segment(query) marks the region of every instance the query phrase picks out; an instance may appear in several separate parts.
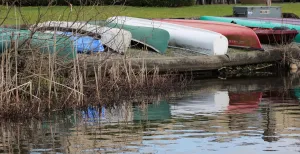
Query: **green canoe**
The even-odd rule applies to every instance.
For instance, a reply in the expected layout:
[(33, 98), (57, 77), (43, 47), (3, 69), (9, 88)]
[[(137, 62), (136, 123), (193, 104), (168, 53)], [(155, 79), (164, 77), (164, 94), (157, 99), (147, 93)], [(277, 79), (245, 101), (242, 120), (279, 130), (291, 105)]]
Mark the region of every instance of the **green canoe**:
[[(229, 23), (235, 22), (236, 24), (248, 27), (266, 28), (282, 27), (283, 26), (287, 27), (290, 29), (294, 29), (300, 32), (300, 26), (296, 25), (286, 24), (277, 23), (262, 21), (255, 21), (251, 20), (239, 19), (227, 17), (223, 17), (207, 16), (202, 16), (198, 19), (203, 20), (213, 21)], [(295, 36), (294, 42), (300, 43), (300, 34), (299, 34)]]
[[(35, 32), (31, 39), (29, 40), (31, 48), (40, 49), (38, 50), (44, 53), (54, 53), (54, 52), (60, 57), (62, 57), (67, 60), (72, 59), (76, 57), (76, 53), (72, 40), (67, 37), (60, 36), (56, 36), (56, 38), (53, 37), (53, 35), (39, 32)], [(22, 48), (22, 44), (30, 38), (30, 33), (32, 33), (28, 30), (19, 30), (7, 28), (0, 28), (0, 53), (4, 52), (5, 50), (11, 46), (11, 42), (17, 42), (19, 46), (19, 48)]]
[(122, 24), (112, 23), (108, 23), (104, 21), (92, 21), (88, 23), (91, 24), (105, 26), (113, 28), (120, 28), (128, 31), (131, 32), (132, 36), (132, 40), (139, 43), (143, 44), (148, 47), (159, 53), (164, 54), (166, 51), (167, 50), (170, 37), (169, 33), (165, 30), (157, 28), (142, 27), (138, 26), (133, 26)]

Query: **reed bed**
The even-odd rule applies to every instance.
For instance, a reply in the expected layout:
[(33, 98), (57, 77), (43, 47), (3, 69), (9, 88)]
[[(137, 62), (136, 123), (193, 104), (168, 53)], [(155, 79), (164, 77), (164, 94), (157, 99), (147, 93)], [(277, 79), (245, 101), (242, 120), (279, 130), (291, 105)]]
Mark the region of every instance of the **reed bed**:
[[(74, 59), (67, 60), (63, 57), (59, 56), (59, 50), (51, 54), (48, 52), (41, 52), (41, 47), (26, 45), (26, 43), (20, 44), (17, 42), (10, 42), (11, 46), (4, 51), (0, 56), (0, 117), (4, 118), (42, 116), (45, 112), (70, 108), (78, 108), (89, 105), (115, 103), (125, 100), (134, 99), (143, 95), (149, 96), (157, 94), (162, 94), (168, 92), (176, 87), (181, 87), (183, 82), (179, 84), (176, 76), (171, 74), (164, 75), (160, 75), (158, 69), (147, 70), (144, 63), (139, 69), (132, 69), (131, 62), (125, 57), (120, 61), (108, 65), (107, 60), (111, 57), (96, 53), (88, 56), (98, 56), (101, 62), (96, 64), (91, 67), (87, 68), (85, 56), (76, 55)], [(55, 43), (47, 48), (55, 48)], [(89, 74), (85, 73), (89, 70)]]

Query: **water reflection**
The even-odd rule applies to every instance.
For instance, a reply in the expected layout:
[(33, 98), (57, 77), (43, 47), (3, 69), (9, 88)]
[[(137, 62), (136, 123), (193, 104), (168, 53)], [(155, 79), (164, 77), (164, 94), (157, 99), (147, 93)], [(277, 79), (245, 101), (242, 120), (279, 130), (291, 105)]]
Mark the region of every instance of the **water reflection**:
[(1, 122), (1, 128), (0, 153), (110, 153), (216, 153), (226, 153), (235, 154), (243, 152), (252, 153), (263, 153), (267, 152), (278, 153), (300, 153), (300, 112), (299, 99), (300, 85), (294, 82), (286, 82), (283, 78), (264, 79), (212, 80), (194, 84), (192, 89), (183, 96), (175, 96), (167, 100), (159, 100), (149, 104), (124, 102), (111, 106), (90, 106), (83, 110), (73, 110), (55, 113), (45, 120), (34, 120), (18, 122)]

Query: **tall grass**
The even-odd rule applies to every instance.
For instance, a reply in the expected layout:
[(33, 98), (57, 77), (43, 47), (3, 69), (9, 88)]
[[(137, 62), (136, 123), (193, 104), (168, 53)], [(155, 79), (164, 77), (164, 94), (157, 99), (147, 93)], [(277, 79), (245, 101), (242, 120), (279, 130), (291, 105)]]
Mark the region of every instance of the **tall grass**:
[[(116, 15), (120, 15), (137, 17), (146, 18), (167, 18), (190, 17), (198, 17), (206, 15), (219, 16), (232, 15), (232, 7), (237, 5), (223, 5), (218, 4), (214, 5), (197, 5), (186, 7), (169, 8), (167, 7), (142, 7), (120, 6), (73, 6), (73, 10), (70, 14), (70, 6), (32, 7), (22, 7), (18, 8), (18, 15), (20, 16), (21, 11), (22, 15), (26, 20), (20, 22), (26, 25), (25, 21), (29, 24), (35, 23), (39, 18), (43, 21), (52, 20), (67, 20), (72, 21), (76, 20), (85, 21), (93, 17), (96, 20), (102, 20), (106, 19), (111, 16)], [(274, 3), (273, 6), (282, 6), (282, 12), (287, 12), (294, 13), (300, 17), (300, 3)], [(5, 6), (0, 6), (0, 19), (4, 19), (8, 13), (7, 19), (5, 20), (4, 24), (9, 24), (7, 25), (15, 24), (15, 16), (13, 12), (7, 12), (10, 8)], [(42, 14), (44, 15), (41, 19), (38, 14)]]
[[(112, 54), (106, 53), (96, 53), (86, 56), (75, 54), (73, 59), (67, 58), (60, 53), (75, 48), (71, 46), (66, 46), (67, 49), (62, 50), (61, 45), (57, 44), (57, 38), (55, 35), (41, 43), (35, 43), (35, 35), (39, 32), (33, 31), (27, 37), (25, 41), (20, 41), (20, 37), (10, 36), (4, 39), (4, 33), (1, 33), (0, 44), (3, 47), (0, 56), (0, 117), (5, 118), (43, 116), (45, 112), (70, 108), (78, 108), (92, 104), (103, 104), (119, 102), (123, 100), (134, 99), (144, 96), (149, 96), (168, 92), (174, 88), (182, 85), (176, 83), (176, 79), (174, 75), (160, 75), (158, 67), (148, 70), (145, 62), (138, 68), (133, 68), (130, 60), (125, 57), (115, 61), (110, 60)], [(19, 29), (21, 23), (30, 23), (25, 16), (24, 18), (23, 10), (15, 6), (8, 6), (14, 10), (15, 28)], [(35, 22), (36, 24), (45, 20), (49, 20), (42, 11), (35, 16), (40, 16)], [(78, 10), (76, 20), (78, 20), (80, 15), (87, 13), (83, 10)], [(93, 57), (98, 60), (91, 63), (87, 57)], [(19, 36), (19, 33), (12, 32), (6, 35), (15, 35)], [(8, 16), (2, 20), (6, 20), (10, 18)], [(64, 44), (71, 44), (67, 40)]]

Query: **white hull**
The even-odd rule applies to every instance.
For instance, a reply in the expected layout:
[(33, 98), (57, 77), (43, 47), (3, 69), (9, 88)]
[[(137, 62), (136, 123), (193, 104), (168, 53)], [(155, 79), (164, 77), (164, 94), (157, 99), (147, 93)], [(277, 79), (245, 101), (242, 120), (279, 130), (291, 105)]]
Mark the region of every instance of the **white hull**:
[(84, 23), (76, 22), (69, 22), (51, 21), (47, 21), (49, 22), (40, 23), (37, 25), (31, 27), (32, 30), (43, 30), (43, 29), (47, 30), (47, 28), (52, 28), (56, 31), (62, 31), (67, 29), (71, 29), (77, 31), (86, 32), (99, 35), (101, 36), (101, 42), (105, 45), (113, 50), (118, 52), (123, 53), (127, 51), (130, 45), (132, 37), (131, 33), (128, 31), (116, 28), (102, 27), (94, 25)]
[(170, 39), (169, 46), (173, 46), (188, 49), (197, 52), (203, 53), (209, 55), (223, 55), (227, 53), (228, 45), (228, 41), (226, 37), (219, 33), (214, 32), (198, 28), (194, 28), (187, 26), (185, 26), (157, 21), (145, 19), (129, 17), (121, 16), (116, 16), (107, 19), (107, 22), (111, 22), (121, 24), (125, 24), (134, 26), (138, 26), (151, 27), (163, 29), (168, 31), (170, 35)]

